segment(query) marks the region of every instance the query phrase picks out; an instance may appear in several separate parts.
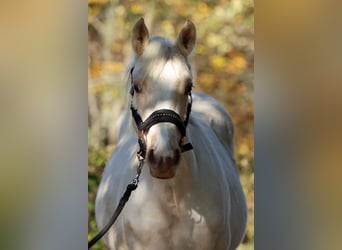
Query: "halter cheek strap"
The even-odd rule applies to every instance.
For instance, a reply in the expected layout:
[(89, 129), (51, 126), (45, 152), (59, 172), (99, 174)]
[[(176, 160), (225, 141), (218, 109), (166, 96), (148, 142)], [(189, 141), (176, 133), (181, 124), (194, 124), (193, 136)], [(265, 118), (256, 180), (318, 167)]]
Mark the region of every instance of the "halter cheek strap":
[[(142, 119), (137, 110), (133, 105), (131, 101), (131, 107), (130, 107), (133, 118), (136, 124), (138, 130), (144, 133), (148, 131), (153, 125), (160, 123), (168, 122), (176, 125), (181, 134), (181, 138), (179, 142), (179, 146), (181, 150), (181, 152), (185, 152), (194, 149), (191, 143), (184, 144), (183, 142), (186, 136), (186, 128), (188, 123), (192, 105), (192, 97), (190, 92), (188, 96), (188, 102), (187, 106), (186, 115), (184, 121), (181, 118), (175, 111), (168, 109), (162, 109), (155, 111), (144, 121)], [(139, 136), (139, 143), (140, 149), (138, 153), (139, 157), (145, 158), (146, 152), (146, 145), (144, 140), (142, 136)], [(130, 92), (133, 98), (134, 93), (132, 73), (134, 68), (132, 68), (130, 72), (131, 74), (131, 78), (132, 84)]]

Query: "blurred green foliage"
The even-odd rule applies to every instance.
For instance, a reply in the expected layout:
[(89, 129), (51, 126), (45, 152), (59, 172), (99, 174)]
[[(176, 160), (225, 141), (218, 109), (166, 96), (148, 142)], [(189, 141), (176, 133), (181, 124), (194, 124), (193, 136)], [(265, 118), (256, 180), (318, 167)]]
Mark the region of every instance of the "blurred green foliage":
[[(115, 139), (111, 132), (111, 127), (115, 121), (115, 111), (112, 107), (120, 108), (124, 100), (124, 69), (131, 52), (130, 43), (130, 33), (133, 25), (140, 17), (144, 17), (151, 35), (158, 35), (175, 38), (186, 19), (191, 19), (196, 25), (198, 38), (196, 49), (193, 54), (192, 63), (196, 82), (195, 91), (205, 92), (220, 100), (232, 116), (236, 127), (235, 142), (236, 147), (235, 155), (244, 192), (246, 196), (248, 207), (248, 223), (246, 236), (239, 250), (247, 250), (254, 249), (254, 110), (253, 94), (254, 90), (253, 82), (254, 60), (254, 1), (248, 0), (190, 1), (174, 0), (158, 1), (88, 0), (88, 26), (89, 82), (89, 100), (95, 99), (94, 106), (89, 106), (89, 130), (91, 135), (97, 129), (95, 136), (89, 136), (88, 165), (88, 181), (89, 239), (95, 235), (98, 230), (94, 218), (94, 202), (97, 189), (105, 163), (115, 146)], [(102, 250), (107, 249), (102, 241), (94, 246), (93, 250)], [(95, 143), (94, 138), (101, 138), (100, 142)]]

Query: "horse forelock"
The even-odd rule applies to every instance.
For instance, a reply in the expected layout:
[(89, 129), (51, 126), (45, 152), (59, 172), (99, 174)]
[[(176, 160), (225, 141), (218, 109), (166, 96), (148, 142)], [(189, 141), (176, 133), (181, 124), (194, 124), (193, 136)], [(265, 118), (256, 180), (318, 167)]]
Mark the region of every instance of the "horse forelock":
[(133, 66), (137, 70), (142, 74), (144, 79), (148, 73), (153, 72), (155, 76), (162, 72), (167, 62), (174, 60), (183, 61), (186, 69), (191, 75), (191, 70), (190, 65), (187, 59), (183, 56), (181, 54), (174, 44), (174, 41), (168, 38), (157, 36), (151, 36), (149, 44), (146, 47), (142, 55), (134, 55), (128, 68), (127, 69), (127, 76), (128, 76), (127, 80), (129, 80), (129, 73)]

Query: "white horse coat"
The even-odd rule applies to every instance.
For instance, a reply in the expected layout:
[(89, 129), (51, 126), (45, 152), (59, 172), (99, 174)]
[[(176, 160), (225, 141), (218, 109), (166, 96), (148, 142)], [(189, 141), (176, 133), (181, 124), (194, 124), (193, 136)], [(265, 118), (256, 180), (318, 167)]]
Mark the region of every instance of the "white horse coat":
[[(204, 94), (194, 93), (192, 110), (187, 130), (187, 138), (192, 144), (195, 149), (181, 154), (174, 177), (167, 179), (160, 179), (152, 177), (149, 168), (149, 161), (145, 163), (138, 188), (133, 192), (128, 202), (114, 225), (105, 236), (105, 241), (111, 249), (122, 250), (130, 249), (135, 250), (229, 250), (236, 249), (243, 237), (245, 232), (247, 216), (247, 210), (244, 196), (233, 156), (234, 152), (233, 137), (234, 132), (232, 120), (227, 111), (214, 99)], [(115, 150), (106, 166), (96, 198), (96, 219), (99, 229), (103, 228), (112, 215), (127, 185), (135, 175), (137, 163), (136, 153), (139, 147), (137, 141), (138, 137), (128, 108), (121, 115), (119, 122), (118, 142)], [(161, 143), (169, 138), (156, 138), (158, 145), (164, 145), (163, 150), (168, 147)], [(186, 29), (194, 28), (193, 24), (188, 21), (180, 34)], [(141, 29), (146, 29), (142, 19), (137, 22)], [(166, 128), (174, 126), (162, 123)], [(139, 52), (132, 41), (135, 52)], [(159, 137), (166, 136), (160, 131)], [(148, 148), (151, 139), (147, 138)]]

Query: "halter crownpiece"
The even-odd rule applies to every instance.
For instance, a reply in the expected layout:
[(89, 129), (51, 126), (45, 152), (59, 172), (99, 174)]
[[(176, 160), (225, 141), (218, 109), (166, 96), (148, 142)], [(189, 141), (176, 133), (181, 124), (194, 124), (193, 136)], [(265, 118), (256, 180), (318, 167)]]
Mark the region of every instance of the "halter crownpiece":
[[(186, 114), (184, 121), (181, 118), (179, 114), (172, 110), (168, 109), (162, 109), (154, 111), (144, 122), (135, 107), (134, 107), (132, 101), (130, 107), (132, 115), (138, 130), (142, 132), (146, 132), (154, 125), (160, 123), (168, 122), (173, 124), (177, 127), (181, 134), (181, 138), (179, 142), (179, 146), (181, 150), (181, 152), (185, 152), (194, 149), (191, 143), (184, 144), (184, 140), (186, 137), (186, 128), (188, 123), (192, 105), (192, 97), (190, 91), (188, 95), (188, 100)], [(146, 152), (146, 145), (144, 140), (140, 135), (138, 143), (139, 142), (140, 149), (138, 153), (139, 156), (145, 158)], [(131, 82), (131, 87), (130, 94), (134, 97), (133, 78), (132, 74), (134, 67), (130, 70)]]

